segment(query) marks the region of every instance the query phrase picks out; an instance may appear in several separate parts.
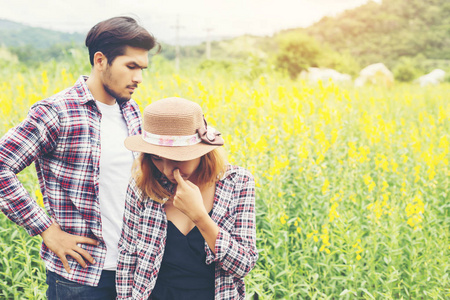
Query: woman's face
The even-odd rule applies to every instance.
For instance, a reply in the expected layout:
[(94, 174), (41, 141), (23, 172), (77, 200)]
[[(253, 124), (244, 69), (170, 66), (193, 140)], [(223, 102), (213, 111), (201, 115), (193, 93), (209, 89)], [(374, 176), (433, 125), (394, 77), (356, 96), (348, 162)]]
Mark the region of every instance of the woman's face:
[(174, 177), (173, 173), (175, 169), (179, 169), (181, 175), (184, 180), (188, 180), (192, 181), (196, 179), (197, 175), (196, 172), (200, 163), (201, 158), (197, 158), (192, 160), (184, 161), (177, 161), (168, 159), (152, 154), (151, 157), (153, 163), (158, 169), (167, 179), (173, 183), (177, 183)]

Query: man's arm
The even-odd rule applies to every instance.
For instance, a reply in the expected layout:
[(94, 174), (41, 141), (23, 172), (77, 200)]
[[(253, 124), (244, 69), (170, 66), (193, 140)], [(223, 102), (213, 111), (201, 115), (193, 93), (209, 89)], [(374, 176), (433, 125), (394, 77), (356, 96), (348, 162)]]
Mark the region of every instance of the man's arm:
[(57, 113), (45, 106), (37, 106), (33, 107), (24, 121), (17, 126), (9, 130), (0, 140), (0, 208), (5, 215), (11, 220), (24, 228), (32, 236), (39, 234), (46, 230), (53, 223), (45, 212), (33, 199), (26, 190), (18, 179), (16, 174), (20, 172), (32, 163), (39, 157), (49, 152), (55, 147), (57, 138), (59, 133), (59, 122)]
[(71, 256), (83, 266), (87, 266), (82, 257), (95, 264), (94, 259), (84, 250), (77, 246), (78, 243), (98, 244), (95, 240), (84, 237), (71, 235), (62, 231), (57, 224), (53, 223), (51, 219), (29, 194), (18, 179), (16, 174), (20, 172), (41, 156), (50, 152), (54, 149), (59, 133), (59, 119), (57, 113), (50, 107), (43, 105), (36, 105), (31, 108), (27, 118), (17, 126), (9, 130), (0, 140), (0, 209), (12, 221), (21, 226), (32, 236), (40, 234), (43, 238), (45, 245), (60, 258), (66, 270), (70, 272), (66, 256)]

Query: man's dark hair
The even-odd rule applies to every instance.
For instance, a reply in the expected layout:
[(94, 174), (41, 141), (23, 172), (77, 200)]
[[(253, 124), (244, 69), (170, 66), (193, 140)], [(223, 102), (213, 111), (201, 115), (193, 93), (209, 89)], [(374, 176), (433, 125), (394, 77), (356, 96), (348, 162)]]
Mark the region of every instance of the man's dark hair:
[(159, 45), (154, 37), (144, 28), (137, 23), (136, 20), (130, 17), (114, 17), (98, 23), (88, 32), (85, 43), (88, 48), (91, 66), (94, 64), (94, 54), (99, 51), (103, 53), (108, 60), (108, 64), (111, 65), (115, 58), (125, 53), (125, 47), (129, 46), (149, 50), (153, 49), (157, 45)]

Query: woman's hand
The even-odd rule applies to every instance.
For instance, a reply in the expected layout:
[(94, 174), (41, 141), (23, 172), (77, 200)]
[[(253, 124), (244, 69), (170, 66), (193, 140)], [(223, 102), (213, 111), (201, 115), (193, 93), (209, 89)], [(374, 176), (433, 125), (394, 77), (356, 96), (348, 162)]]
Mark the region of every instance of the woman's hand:
[(184, 180), (181, 175), (179, 169), (175, 169), (173, 173), (177, 184), (176, 192), (173, 199), (173, 205), (191, 219), (195, 223), (208, 214), (204, 205), (203, 200), (200, 189), (193, 183), (188, 180)]
[(173, 201), (173, 205), (191, 219), (195, 224), (204, 238), (212, 252), (215, 254), (215, 244), (219, 232), (219, 228), (210, 217), (204, 205), (202, 195), (200, 189), (193, 183), (182, 178), (178, 169), (176, 169), (173, 174), (178, 185), (176, 191)]

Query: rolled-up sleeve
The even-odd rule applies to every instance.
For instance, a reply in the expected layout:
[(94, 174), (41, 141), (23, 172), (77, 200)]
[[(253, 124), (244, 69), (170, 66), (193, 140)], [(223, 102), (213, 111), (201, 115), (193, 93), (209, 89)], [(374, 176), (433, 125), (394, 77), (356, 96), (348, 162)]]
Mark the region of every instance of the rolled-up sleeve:
[(234, 229), (230, 232), (225, 230), (219, 226), (219, 233), (216, 239), (215, 248), (215, 255), (207, 248), (207, 262), (208, 259), (220, 264), (221, 268), (235, 277), (241, 278), (247, 275), (253, 268), (258, 258), (258, 254), (256, 246), (255, 209), (255, 185), (253, 177), (249, 175), (244, 176), (242, 182), (236, 185), (236, 189), (233, 194), (237, 199), (237, 203), (233, 210), (235, 217)]

